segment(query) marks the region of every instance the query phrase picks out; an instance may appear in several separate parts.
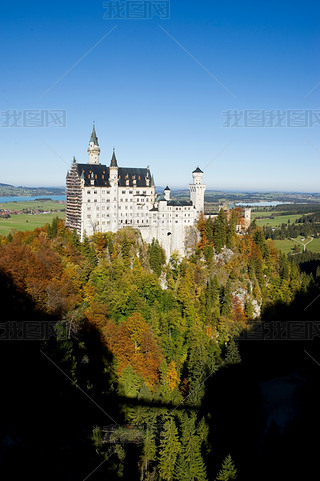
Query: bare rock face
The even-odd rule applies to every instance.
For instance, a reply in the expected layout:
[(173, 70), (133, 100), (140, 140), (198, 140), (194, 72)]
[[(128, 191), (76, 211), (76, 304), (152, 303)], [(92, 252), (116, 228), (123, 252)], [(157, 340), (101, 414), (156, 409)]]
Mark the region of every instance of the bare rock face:
[(223, 263), (227, 263), (231, 258), (234, 254), (234, 253), (231, 249), (224, 247), (223, 248), (220, 254), (214, 254), (213, 259), (220, 264)]

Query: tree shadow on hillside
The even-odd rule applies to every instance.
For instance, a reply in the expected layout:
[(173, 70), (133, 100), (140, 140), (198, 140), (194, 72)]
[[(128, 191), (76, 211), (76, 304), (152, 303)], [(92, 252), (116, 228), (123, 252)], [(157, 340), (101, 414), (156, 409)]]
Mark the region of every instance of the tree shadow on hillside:
[[(123, 420), (116, 394), (112, 390), (113, 372), (105, 372), (106, 359), (111, 366), (112, 355), (102, 343), (98, 331), (85, 325), (83, 337), (75, 341), (71, 339), (57, 341), (53, 327), (58, 320), (37, 309), (29, 296), (17, 290), (9, 276), (0, 271), (1, 326), (0, 332), (1, 397), (2, 419), (0, 430), (0, 478), (4, 479), (61, 480), (83, 480), (95, 471), (90, 477), (91, 481), (103, 479), (119, 479), (108, 469), (116, 460), (111, 459), (98, 467), (104, 460), (95, 450), (90, 438), (93, 426), (117, 423), (121, 424)], [(136, 445), (127, 447), (126, 470), (122, 479), (137, 479)], [(41, 339), (48, 338), (45, 344)], [(73, 383), (75, 379), (79, 388)]]
[(207, 384), (206, 395), (203, 405), (204, 412), (208, 412), (210, 416), (210, 439), (213, 449), (208, 461), (209, 479), (213, 479), (220, 468), (223, 458), (230, 452), (239, 471), (239, 481), (261, 481), (299, 479), (312, 479), (318, 471), (317, 460), (317, 438), (320, 426), (317, 413), (320, 400), (320, 352), (319, 329), (320, 291), (316, 285), (303, 294), (298, 294), (290, 305), (279, 302), (263, 311), (261, 324), (240, 336), (238, 344), (242, 360), (241, 364), (224, 367)]

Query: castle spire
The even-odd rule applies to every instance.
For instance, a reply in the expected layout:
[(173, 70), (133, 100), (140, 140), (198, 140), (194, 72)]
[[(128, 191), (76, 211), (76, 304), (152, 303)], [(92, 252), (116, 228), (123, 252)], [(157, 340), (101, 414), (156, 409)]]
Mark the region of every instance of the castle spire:
[(90, 138), (90, 142), (91, 142), (95, 143), (93, 144), (99, 146), (98, 141), (98, 140), (95, 129), (95, 122), (93, 122), (93, 128), (92, 133)]
[(116, 156), (115, 153), (115, 148), (113, 148), (113, 153), (110, 165), (110, 167), (118, 167), (117, 162)]
[(89, 143), (88, 151), (89, 159), (88, 163), (91, 164), (100, 164), (99, 159), (100, 152), (100, 148), (98, 142), (98, 140), (95, 129), (95, 123), (93, 123), (93, 128)]

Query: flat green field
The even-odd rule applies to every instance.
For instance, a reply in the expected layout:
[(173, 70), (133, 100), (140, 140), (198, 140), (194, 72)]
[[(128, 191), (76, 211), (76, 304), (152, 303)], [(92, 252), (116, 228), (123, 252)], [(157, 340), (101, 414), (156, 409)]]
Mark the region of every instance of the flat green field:
[[(252, 219), (258, 217), (270, 217), (271, 214), (272, 216), (272, 212), (270, 211), (252, 211), (251, 214)], [(280, 214), (280, 211), (277, 211), (277, 214)]]
[[(283, 252), (287, 254), (287, 253), (292, 252), (293, 246), (297, 245), (301, 247), (301, 252), (303, 252), (303, 246), (297, 242), (294, 241), (290, 239), (286, 239), (284, 240), (275, 240), (274, 243), (277, 248)], [(317, 239), (313, 239), (306, 247), (306, 250), (312, 252), (320, 252), (320, 238), (315, 238)], [(303, 241), (303, 243), (308, 242), (309, 239), (310, 241), (310, 237)], [(300, 237), (296, 239), (300, 240), (302, 238)]]
[(22, 214), (13, 215), (8, 219), (0, 219), (0, 234), (5, 235), (9, 234), (12, 230), (12, 229), (24, 231), (31, 230), (44, 225), (44, 224), (52, 222), (53, 218), (57, 217), (65, 219), (65, 212), (56, 212), (58, 213), (46, 214), (34, 214), (36, 215)]
[(65, 208), (65, 204), (59, 203), (56, 201), (46, 201), (41, 200), (37, 201), (28, 201), (0, 203), (0, 209), (18, 210), (27, 209), (41, 209), (45, 211), (47, 211), (59, 209), (59, 210)]
[[(265, 225), (266, 226), (273, 227), (282, 226), (280, 225), (284, 223), (286, 224), (290, 219), (290, 223), (293, 223), (303, 215), (301, 214), (291, 214), (293, 215), (289, 215), (275, 216), (274, 219), (270, 219), (266, 218), (262, 219), (256, 219), (256, 221), (257, 225), (261, 226), (261, 227)], [(261, 214), (261, 216), (268, 213), (254, 213), (257, 214)]]

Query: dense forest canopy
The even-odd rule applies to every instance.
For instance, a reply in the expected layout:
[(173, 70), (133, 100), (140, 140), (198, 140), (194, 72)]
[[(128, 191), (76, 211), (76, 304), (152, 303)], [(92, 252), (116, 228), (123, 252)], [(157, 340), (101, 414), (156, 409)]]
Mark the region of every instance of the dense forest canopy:
[[(182, 258), (174, 252), (168, 260), (157, 240), (148, 245), (144, 243), (139, 232), (129, 228), (113, 233), (98, 233), (80, 242), (76, 233), (67, 229), (63, 221), (56, 219), (49, 225), (27, 232), (18, 232), (0, 238), (0, 272), (9, 279), (17, 293), (28, 297), (36, 313), (54, 320), (56, 336), (42, 342), (42, 351), (108, 413), (115, 411), (118, 417), (116, 424), (107, 419), (99, 425), (93, 425), (82, 434), (109, 471), (110, 479), (173, 480), (240, 479), (236, 464), (229, 451), (215, 455), (208, 437), (210, 420), (202, 407), (207, 380), (221, 369), (241, 363), (236, 338), (253, 324), (266, 309), (279, 301), (288, 306), (299, 292), (305, 292), (314, 281), (312, 275), (300, 271), (297, 260), (279, 253), (270, 238), (266, 240), (263, 230), (253, 224), (246, 235), (236, 236), (237, 211), (228, 216), (222, 209), (216, 220), (200, 217), (198, 225), (198, 241), (188, 257)], [(208, 472), (207, 463), (208, 456), (214, 457), (214, 472)], [(99, 348), (92, 349), (93, 332), (97, 335)], [(130, 465), (135, 466), (129, 478), (127, 470)]]

